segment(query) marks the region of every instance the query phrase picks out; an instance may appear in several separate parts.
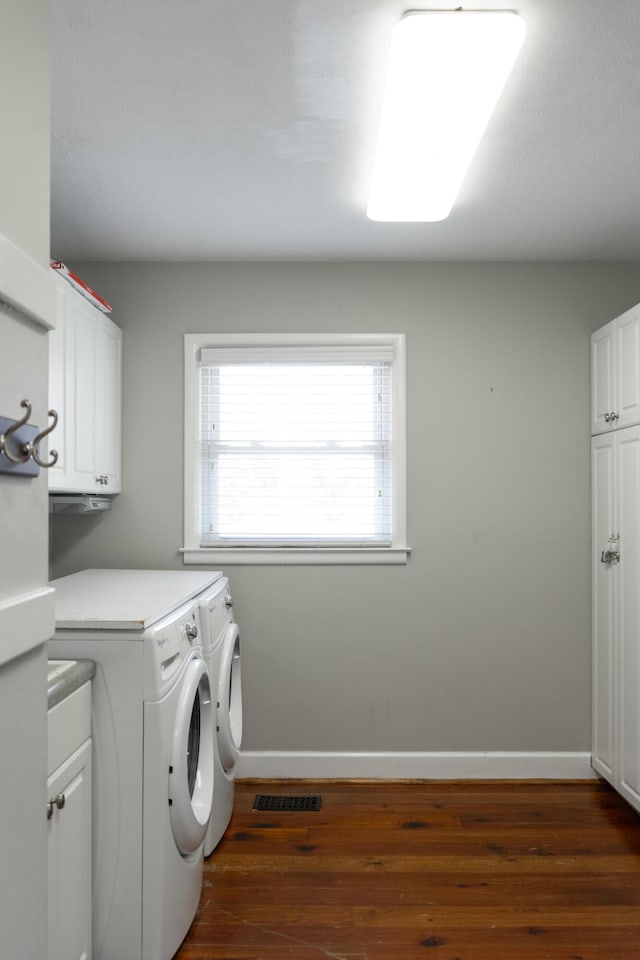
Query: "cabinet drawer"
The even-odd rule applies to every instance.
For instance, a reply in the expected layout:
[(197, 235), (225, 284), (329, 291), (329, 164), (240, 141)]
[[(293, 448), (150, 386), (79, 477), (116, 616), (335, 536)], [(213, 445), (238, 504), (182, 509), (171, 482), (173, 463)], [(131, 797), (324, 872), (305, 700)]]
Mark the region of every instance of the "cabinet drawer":
[(91, 683), (87, 682), (51, 709), (48, 713), (48, 751), (47, 770), (48, 776), (86, 740), (91, 736)]

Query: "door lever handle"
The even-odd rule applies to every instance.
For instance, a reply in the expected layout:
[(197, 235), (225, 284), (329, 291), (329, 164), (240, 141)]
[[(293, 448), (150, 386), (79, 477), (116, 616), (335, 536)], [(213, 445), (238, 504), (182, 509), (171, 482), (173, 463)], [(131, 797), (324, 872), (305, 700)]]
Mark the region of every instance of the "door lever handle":
[(620, 558), (620, 554), (619, 551), (603, 550), (599, 561), (606, 564), (619, 562)]

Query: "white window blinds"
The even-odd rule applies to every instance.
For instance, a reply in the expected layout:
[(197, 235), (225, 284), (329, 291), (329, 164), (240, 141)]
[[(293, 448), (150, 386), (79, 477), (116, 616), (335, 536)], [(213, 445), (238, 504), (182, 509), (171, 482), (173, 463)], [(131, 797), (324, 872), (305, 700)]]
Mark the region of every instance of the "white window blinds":
[(392, 504), (391, 409), (392, 347), (343, 347), (203, 348), (199, 355), (199, 436), (200, 528), (201, 546), (386, 546), (392, 542)]

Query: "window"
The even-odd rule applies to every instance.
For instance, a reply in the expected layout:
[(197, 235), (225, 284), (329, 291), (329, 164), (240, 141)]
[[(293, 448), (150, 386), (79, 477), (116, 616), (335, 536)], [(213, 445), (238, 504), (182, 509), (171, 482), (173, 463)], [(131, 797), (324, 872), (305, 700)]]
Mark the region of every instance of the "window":
[(405, 562), (404, 425), (404, 338), (400, 335), (190, 335), (185, 335), (185, 563), (276, 562)]

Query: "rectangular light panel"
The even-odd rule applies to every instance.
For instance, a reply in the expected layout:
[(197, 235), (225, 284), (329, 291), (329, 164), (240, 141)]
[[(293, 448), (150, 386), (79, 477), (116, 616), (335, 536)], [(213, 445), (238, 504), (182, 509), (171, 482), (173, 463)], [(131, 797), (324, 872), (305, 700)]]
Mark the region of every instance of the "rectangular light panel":
[(408, 12), (397, 24), (393, 33), (377, 148), (367, 213), (369, 219), (384, 221), (438, 221), (447, 217), (524, 39), (524, 21), (511, 11)]

